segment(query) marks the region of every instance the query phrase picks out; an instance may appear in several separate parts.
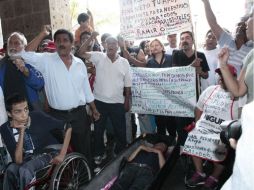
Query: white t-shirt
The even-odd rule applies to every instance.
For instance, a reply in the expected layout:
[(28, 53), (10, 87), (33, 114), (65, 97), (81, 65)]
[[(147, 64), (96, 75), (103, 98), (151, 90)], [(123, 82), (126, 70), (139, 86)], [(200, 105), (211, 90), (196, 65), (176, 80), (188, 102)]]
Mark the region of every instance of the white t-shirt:
[(94, 93), (95, 99), (106, 103), (124, 103), (124, 97), (123, 95), (124, 87), (131, 87), (131, 82), (130, 67), (128, 62), (126, 59), (119, 56), (118, 57), (114, 63), (112, 63), (112, 62), (105, 53), (97, 52), (91, 52), (91, 56), (90, 61), (95, 65), (96, 71), (96, 76), (94, 84)]
[(166, 52), (164, 53), (167, 54), (172, 55), (173, 50), (177, 50), (179, 48), (175, 47), (177, 48), (171, 48), (170, 46), (166, 46), (165, 49)]
[(202, 50), (200, 51), (204, 52), (206, 58), (210, 69), (210, 71), (208, 71), (209, 75), (207, 79), (205, 79), (201, 78), (201, 92), (202, 92), (208, 87), (212, 85), (216, 85), (217, 84), (217, 80), (215, 74), (215, 69), (217, 68), (218, 64), (218, 57), (219, 49), (217, 48), (213, 50)]
[(44, 53), (26, 52), (22, 52), (21, 55), (26, 62), (34, 66), (38, 70), (42, 73), (45, 83), (45, 90), (49, 104), (52, 108), (62, 110), (68, 110), (92, 102), (94, 99), (89, 83), (88, 79), (87, 70), (85, 65), (82, 60), (72, 55), (72, 63), (68, 71), (64, 63), (59, 56), (58, 53)]
[(233, 100), (230, 93), (222, 89), (220, 85), (209, 87), (202, 93), (197, 104), (197, 108), (203, 112), (200, 118), (196, 123), (195, 128), (189, 133), (183, 149), (184, 153), (200, 157), (206, 159), (216, 161), (223, 161), (226, 156), (226, 150), (225, 145), (220, 142), (220, 135), (219, 135), (222, 130), (220, 124), (224, 121), (236, 119), (238, 118), (238, 102)]
[(236, 151), (236, 156), (233, 170), (233, 174), (231, 176), (226, 182), (222, 188), (221, 190), (253, 190), (254, 184), (254, 166), (253, 162), (254, 154), (254, 143), (253, 139), (254, 129), (253, 125), (254, 121), (253, 113), (254, 109), (254, 101), (251, 102), (243, 107), (242, 116), (242, 134), (239, 140), (238, 141)]

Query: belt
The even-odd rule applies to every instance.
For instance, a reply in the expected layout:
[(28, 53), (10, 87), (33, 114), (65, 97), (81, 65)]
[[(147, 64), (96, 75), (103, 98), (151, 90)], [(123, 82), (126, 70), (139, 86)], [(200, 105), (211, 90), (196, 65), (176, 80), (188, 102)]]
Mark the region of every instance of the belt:
[(149, 165), (140, 163), (133, 162), (129, 162), (128, 164), (133, 165), (138, 167), (150, 169), (151, 171), (151, 167)]
[(61, 110), (55, 109), (51, 107), (50, 106), (50, 110), (55, 111), (53, 112), (66, 113), (64, 114), (70, 113), (74, 113), (83, 109), (84, 107), (85, 109), (85, 105), (80, 105), (82, 106), (78, 106), (78, 107), (67, 110)]

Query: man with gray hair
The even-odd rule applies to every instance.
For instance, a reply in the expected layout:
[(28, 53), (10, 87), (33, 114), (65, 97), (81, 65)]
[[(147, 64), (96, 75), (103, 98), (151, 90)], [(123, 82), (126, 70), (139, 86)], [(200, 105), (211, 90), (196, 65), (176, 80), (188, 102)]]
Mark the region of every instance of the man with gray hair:
[(83, 46), (80, 51), (80, 56), (91, 61), (95, 65), (96, 71), (96, 77), (94, 85), (94, 89), (95, 103), (97, 108), (101, 115), (100, 119), (95, 122), (95, 163), (100, 164), (102, 160), (104, 152), (104, 145), (103, 136), (106, 124), (107, 118), (109, 117), (112, 123), (114, 129), (114, 133), (116, 141), (115, 153), (119, 153), (126, 145), (126, 131), (125, 114), (129, 109), (129, 103), (131, 83), (130, 70), (130, 66), (127, 60), (119, 55), (117, 52), (118, 48), (118, 40), (111, 36), (106, 39), (106, 53), (98, 52), (89, 52), (83, 51), (86, 45), (98, 35), (99, 33), (93, 32), (91, 37), (81, 46)]
[(7, 43), (7, 54), (4, 58), (0, 60), (0, 85), (3, 91), (4, 97), (6, 98), (14, 93), (18, 93), (25, 96), (28, 99), (29, 107), (35, 110), (40, 110), (39, 105), (39, 100), (38, 91), (42, 89), (44, 85), (44, 81), (42, 76), (40, 72), (30, 65), (26, 63), (21, 59), (17, 59), (19, 58), (14, 55), (23, 51), (24, 51), (26, 44), (27, 46), (27, 41), (25, 37), (22, 33), (18, 32), (13, 32), (9, 37)]

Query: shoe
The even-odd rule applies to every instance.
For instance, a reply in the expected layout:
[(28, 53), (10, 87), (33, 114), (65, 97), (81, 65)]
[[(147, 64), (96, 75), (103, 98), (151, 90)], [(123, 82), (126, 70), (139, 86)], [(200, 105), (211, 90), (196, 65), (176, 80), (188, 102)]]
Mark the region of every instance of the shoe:
[(204, 184), (205, 182), (205, 178), (206, 178), (205, 174), (202, 175), (201, 173), (197, 172), (195, 172), (191, 178), (187, 181), (186, 185), (189, 187), (196, 187)]
[(106, 160), (107, 155), (105, 152), (103, 155), (94, 157), (94, 161), (96, 165), (100, 165), (105, 158)]
[(218, 187), (218, 179), (214, 178), (213, 176), (209, 176), (205, 181), (204, 185), (202, 190), (216, 190)]

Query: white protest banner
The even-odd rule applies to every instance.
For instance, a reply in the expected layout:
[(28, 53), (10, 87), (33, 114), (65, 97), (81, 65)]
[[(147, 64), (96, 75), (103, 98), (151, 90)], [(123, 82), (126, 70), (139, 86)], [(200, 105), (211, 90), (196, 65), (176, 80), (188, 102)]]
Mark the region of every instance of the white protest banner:
[(139, 68), (133, 67), (131, 68), (132, 74), (132, 112), (137, 113), (143, 114), (162, 115), (174, 116), (187, 117), (194, 117), (194, 109), (196, 102), (196, 95), (195, 68), (190, 66), (184, 67), (160, 68)]
[(119, 0), (120, 4), (120, 21), (121, 25), (120, 28), (120, 32), (123, 37), (127, 39), (140, 39), (159, 36), (176, 33), (178, 33), (182, 31), (191, 30), (191, 15), (190, 11), (189, 0)]

